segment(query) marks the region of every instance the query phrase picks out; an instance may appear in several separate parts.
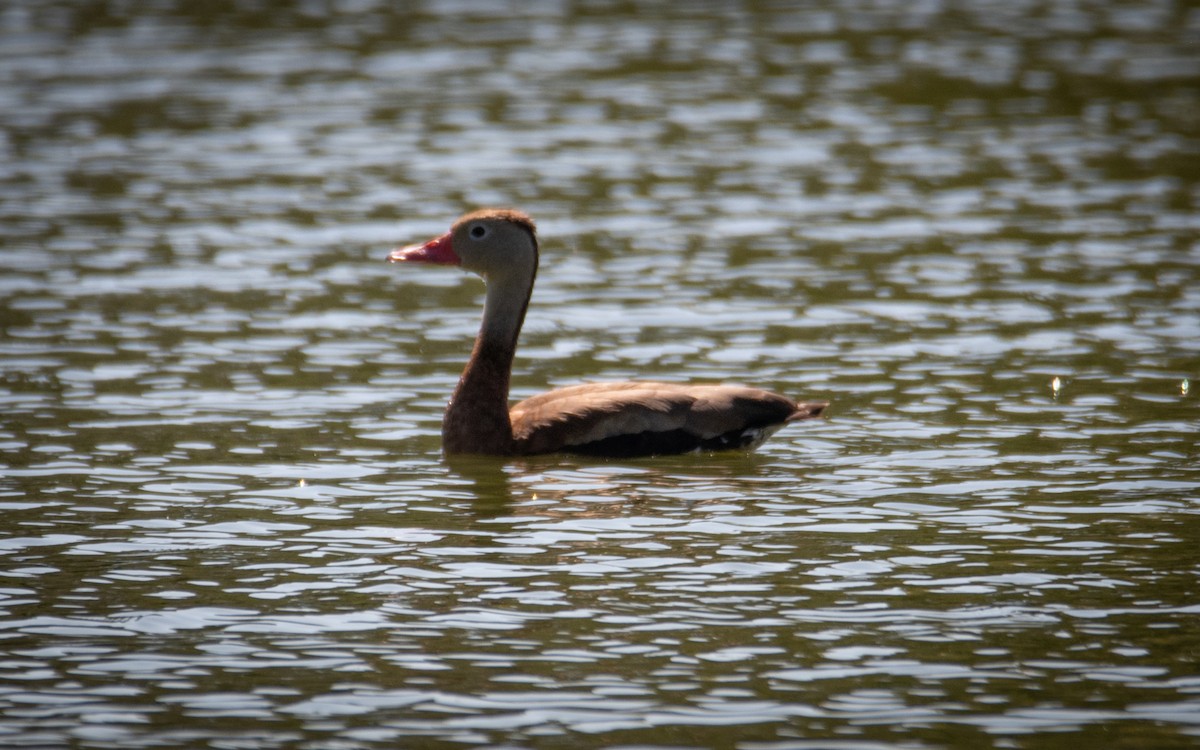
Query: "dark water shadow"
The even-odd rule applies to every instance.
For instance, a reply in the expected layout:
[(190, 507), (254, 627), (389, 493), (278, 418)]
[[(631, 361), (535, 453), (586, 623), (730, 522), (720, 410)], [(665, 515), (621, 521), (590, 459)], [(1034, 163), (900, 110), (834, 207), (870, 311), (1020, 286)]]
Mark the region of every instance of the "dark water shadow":
[(474, 510), (478, 517), (496, 517), (519, 507), (521, 515), (554, 516), (622, 516), (636, 509), (638, 513), (676, 512), (715, 502), (740, 502), (763, 496), (779, 485), (781, 468), (778, 457), (734, 452), (714, 452), (630, 459), (605, 459), (559, 454), (511, 459), (505, 462), (481, 459), (454, 460), (452, 472), (470, 480)]
[(509, 466), (504, 458), (487, 456), (448, 456), (443, 459), (450, 471), (468, 482), (468, 490), (473, 494), (472, 509), (477, 517), (488, 518), (502, 515), (508, 511), (513, 501), (513, 492)]

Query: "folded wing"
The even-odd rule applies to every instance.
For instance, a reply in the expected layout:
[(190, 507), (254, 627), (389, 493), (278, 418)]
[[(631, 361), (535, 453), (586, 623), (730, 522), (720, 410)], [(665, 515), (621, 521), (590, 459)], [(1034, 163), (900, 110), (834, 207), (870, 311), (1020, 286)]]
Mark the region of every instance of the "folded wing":
[(517, 452), (526, 455), (563, 451), (604, 456), (662, 455), (699, 450), (752, 449), (787, 422), (821, 416), (826, 402), (798, 402), (765, 390), (731, 385), (689, 385), (635, 381), (615, 383), (595, 383), (563, 388), (534, 396), (513, 406), (510, 412)]

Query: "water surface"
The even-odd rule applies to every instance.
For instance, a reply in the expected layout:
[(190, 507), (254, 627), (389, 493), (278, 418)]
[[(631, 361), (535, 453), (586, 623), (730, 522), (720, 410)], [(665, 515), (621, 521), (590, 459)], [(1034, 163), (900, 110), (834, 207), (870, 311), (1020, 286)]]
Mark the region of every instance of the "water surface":
[[(0, 10), (0, 651), (0, 743), (24, 747), (552, 747), (921, 748), (1192, 747), (1200, 734), (1197, 400), (1200, 282), (1197, 207), (1200, 15), (1185, 3), (715, 3), (659, 8), (587, 2), (377, 4), (369, 2), (252, 5), (13, 3)], [(514, 397), (586, 379), (736, 380), (834, 403), (828, 420), (789, 427), (753, 455), (689, 456), (608, 463), (559, 457), (444, 462), (438, 423), (477, 326), (482, 284), (453, 270), (387, 266), (387, 248), (441, 233), (458, 214), (481, 205), (519, 205), (540, 222), (543, 263), (514, 372)]]

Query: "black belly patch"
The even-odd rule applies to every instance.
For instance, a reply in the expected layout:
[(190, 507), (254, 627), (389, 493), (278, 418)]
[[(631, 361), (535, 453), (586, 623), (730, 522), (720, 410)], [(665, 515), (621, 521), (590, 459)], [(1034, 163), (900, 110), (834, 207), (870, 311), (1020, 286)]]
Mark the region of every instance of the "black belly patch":
[(564, 450), (575, 454), (600, 457), (623, 458), (643, 456), (680, 454), (695, 451), (713, 451), (747, 449), (758, 445), (765, 436), (763, 428), (747, 428), (729, 432), (710, 438), (705, 438), (682, 429), (613, 436), (586, 444), (566, 446)]

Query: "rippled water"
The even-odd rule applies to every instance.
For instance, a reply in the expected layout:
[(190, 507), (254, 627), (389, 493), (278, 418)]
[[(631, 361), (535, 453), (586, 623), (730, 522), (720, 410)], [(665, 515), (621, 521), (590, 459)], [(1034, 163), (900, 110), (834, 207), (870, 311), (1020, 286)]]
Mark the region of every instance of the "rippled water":
[[(1200, 12), (1186, 2), (725, 4), (625, 5), (592, 3), (8, 3), (0, 11), (0, 509), (0, 744), (23, 747), (736, 747), (744, 750), (910, 747), (1192, 747), (1200, 740), (1198, 451)], [(830, 420), (789, 427), (756, 453), (603, 463), (554, 456), (509, 463), (441, 460), (438, 422), (477, 325), (482, 285), (454, 271), (387, 266), (386, 249), (440, 232), (463, 210), (491, 204), (522, 206), (540, 221), (544, 258), (513, 380), (515, 397), (584, 379), (736, 380), (833, 402)]]

